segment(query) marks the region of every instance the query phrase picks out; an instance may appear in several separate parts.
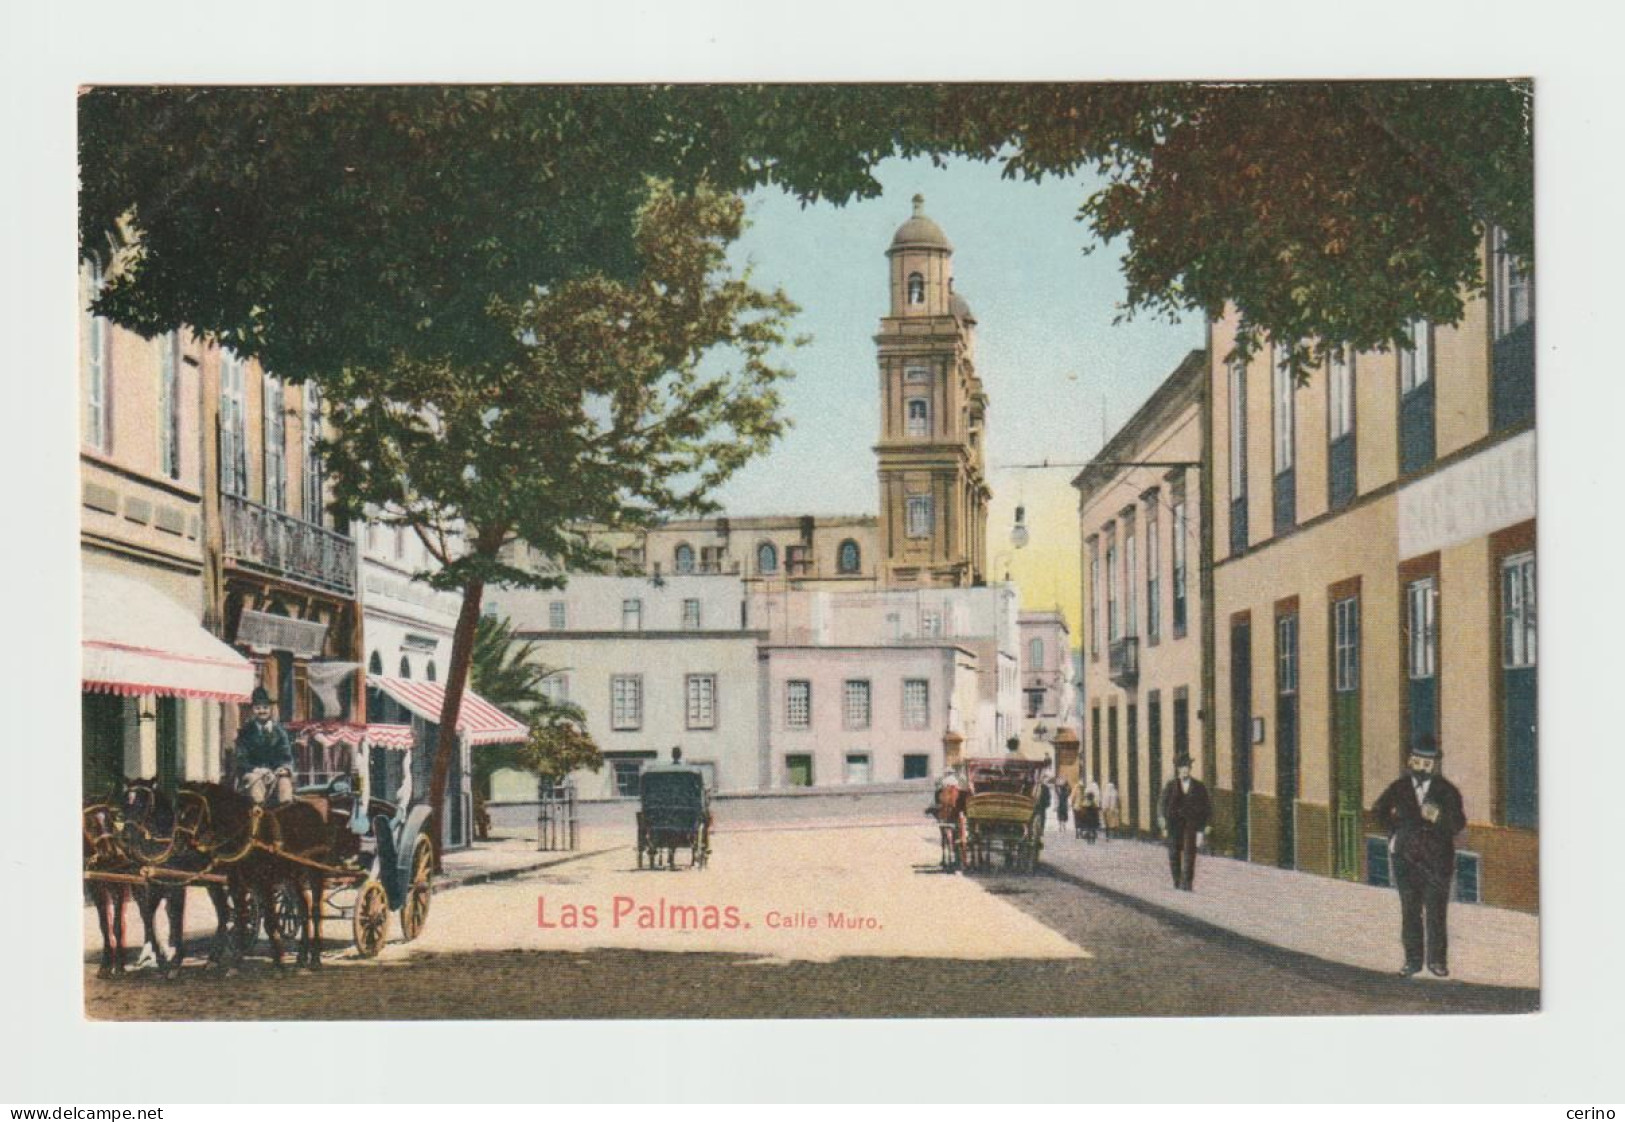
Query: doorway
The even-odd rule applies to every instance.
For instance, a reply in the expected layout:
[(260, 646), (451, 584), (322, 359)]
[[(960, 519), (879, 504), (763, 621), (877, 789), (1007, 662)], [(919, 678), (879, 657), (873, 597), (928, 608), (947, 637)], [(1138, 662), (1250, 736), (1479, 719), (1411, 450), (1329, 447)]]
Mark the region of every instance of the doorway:
[(1296, 822), (1296, 802), (1299, 788), (1298, 697), (1299, 630), (1297, 614), (1295, 610), (1277, 616), (1276, 781), (1279, 823), (1278, 865), (1283, 868), (1295, 868)]
[(1334, 853), (1334, 874), (1345, 879), (1358, 880), (1363, 806), (1363, 756), (1360, 703), (1360, 600), (1357, 594), (1332, 599), (1333, 681), (1331, 740), (1333, 757), (1335, 838)]
[(1235, 811), (1234, 856), (1244, 860), (1249, 857), (1249, 804), (1252, 785), (1252, 675), (1250, 618), (1244, 615), (1232, 620), (1230, 652), (1231, 658), (1231, 681), (1232, 733)]

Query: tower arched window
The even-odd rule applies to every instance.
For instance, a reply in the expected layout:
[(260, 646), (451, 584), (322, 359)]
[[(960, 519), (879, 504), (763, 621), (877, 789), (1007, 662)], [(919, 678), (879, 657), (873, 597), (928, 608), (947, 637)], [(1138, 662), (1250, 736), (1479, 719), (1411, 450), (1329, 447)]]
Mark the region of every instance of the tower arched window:
[(777, 572), (778, 566), (778, 555), (776, 547), (771, 542), (765, 542), (758, 545), (757, 556), (757, 569), (760, 574), (772, 574)]
[(399, 677), (403, 679), (411, 679), (411, 669), (408, 657), (403, 655), (400, 662), (399, 673)]
[(694, 572), (695, 562), (694, 550), (686, 542), (677, 546), (674, 555), (674, 571), (678, 573), (687, 574)]
[(368, 673), (374, 675), (383, 675), (383, 665), (381, 654), (377, 651), (372, 651), (368, 665)]
[(854, 574), (859, 572), (861, 565), (861, 553), (858, 545), (853, 539), (847, 539), (840, 544), (837, 557), (837, 564), (838, 572), (845, 574)]
[(908, 275), (907, 284), (907, 304), (912, 305), (922, 305), (925, 301), (925, 283), (922, 273), (914, 272)]

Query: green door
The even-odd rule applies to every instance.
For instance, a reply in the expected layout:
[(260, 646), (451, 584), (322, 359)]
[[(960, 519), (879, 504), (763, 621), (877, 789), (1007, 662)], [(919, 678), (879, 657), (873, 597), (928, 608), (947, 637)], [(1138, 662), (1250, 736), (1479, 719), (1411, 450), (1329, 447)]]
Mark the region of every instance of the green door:
[(1359, 615), (1359, 597), (1350, 597), (1333, 602), (1334, 676), (1332, 706), (1332, 738), (1334, 789), (1334, 873), (1346, 879), (1358, 879), (1363, 815), (1363, 751), (1361, 742)]
[(787, 755), (786, 760), (786, 767), (789, 785), (795, 787), (811, 787), (813, 782), (812, 773), (812, 757), (808, 755)]
[(102, 798), (111, 794), (124, 777), (124, 739), (126, 699), (116, 695), (97, 693), (81, 693), (82, 742), (82, 792), (87, 797)]
[(1523, 552), (1502, 562), (1501, 578), (1503, 737), (1505, 819), (1508, 826), (1532, 829), (1538, 828), (1538, 766), (1535, 554)]
[(182, 749), (181, 701), (176, 698), (156, 698), (157, 777), (161, 791), (172, 798), (176, 792), (180, 778)]

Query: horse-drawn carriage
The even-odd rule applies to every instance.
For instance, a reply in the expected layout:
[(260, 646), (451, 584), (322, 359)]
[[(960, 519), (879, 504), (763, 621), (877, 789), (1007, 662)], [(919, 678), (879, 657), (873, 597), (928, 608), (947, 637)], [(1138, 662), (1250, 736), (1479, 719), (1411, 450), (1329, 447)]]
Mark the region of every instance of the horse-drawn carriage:
[[(182, 956), (186, 889), (204, 887), (215, 907), (217, 924), (211, 960), (234, 962), (252, 949), (263, 926), (275, 961), (280, 965), (284, 938), (296, 940), (299, 964), (319, 965), (323, 918), (349, 918), (354, 946), (363, 958), (377, 955), (387, 939), (389, 911), (397, 911), (403, 938), (414, 939), (427, 924), (435, 860), (427, 806), (417, 805), (401, 815), (391, 803), (369, 797), (356, 776), (340, 776), (323, 786), (301, 789), (291, 803), (272, 807), (255, 805), (247, 796), (218, 783), (182, 782), (171, 798), (154, 780), (130, 780), (113, 800), (88, 802), (84, 810), (85, 880), (102, 925), (104, 972), (122, 972), (123, 903), (134, 895), (146, 929), (145, 939), (163, 973), (177, 969)], [(154, 920), (159, 909), (166, 908), (175, 957), (167, 958), (155, 934)]]
[(640, 809), (636, 815), (638, 867), (643, 868), (646, 860), (650, 868), (676, 868), (676, 849), (683, 848), (690, 850), (690, 867), (704, 868), (709, 858), (711, 817), (704, 772), (696, 767), (674, 764), (647, 767), (640, 776)]
[(988, 871), (1000, 863), (1005, 870), (1024, 873), (1035, 872), (1042, 845), (1043, 816), (1040, 807), (1040, 785), (1046, 762), (1011, 756), (1003, 758), (974, 758), (964, 761), (965, 785), (961, 790), (963, 866), (972, 871)]

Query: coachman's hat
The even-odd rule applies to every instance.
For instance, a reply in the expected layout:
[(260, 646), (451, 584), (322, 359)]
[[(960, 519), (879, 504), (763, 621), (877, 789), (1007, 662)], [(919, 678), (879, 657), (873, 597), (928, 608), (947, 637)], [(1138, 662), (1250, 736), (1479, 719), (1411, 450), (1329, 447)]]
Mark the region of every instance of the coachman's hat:
[(1192, 766), (1192, 760), (1189, 755), (1181, 754), (1175, 760), (1174, 765), (1176, 768), (1181, 767), (1188, 767)]
[(1422, 758), (1438, 760), (1442, 757), (1442, 752), (1436, 738), (1432, 735), (1423, 735), (1414, 742), (1410, 750), (1410, 755)]
[(272, 698), (266, 689), (262, 686), (255, 688), (251, 696), (251, 706), (268, 706), (272, 705)]

